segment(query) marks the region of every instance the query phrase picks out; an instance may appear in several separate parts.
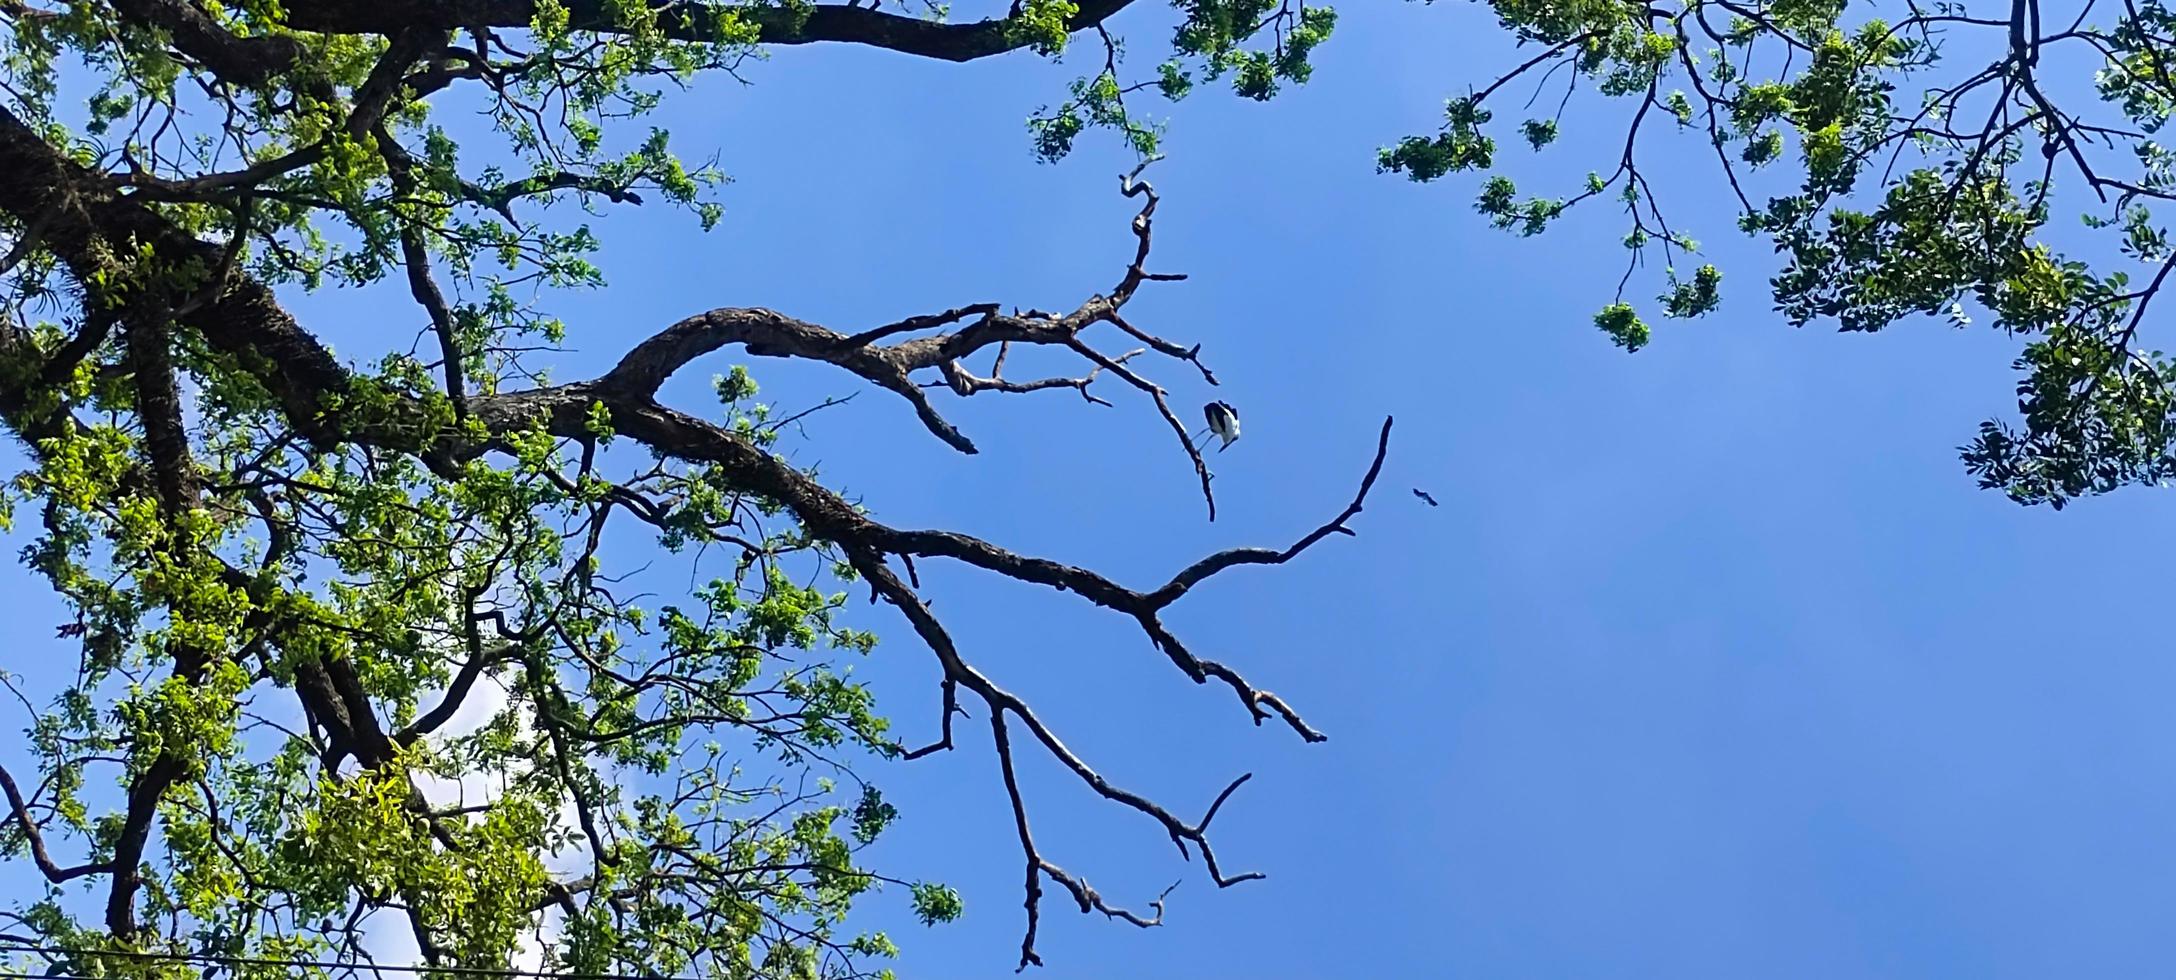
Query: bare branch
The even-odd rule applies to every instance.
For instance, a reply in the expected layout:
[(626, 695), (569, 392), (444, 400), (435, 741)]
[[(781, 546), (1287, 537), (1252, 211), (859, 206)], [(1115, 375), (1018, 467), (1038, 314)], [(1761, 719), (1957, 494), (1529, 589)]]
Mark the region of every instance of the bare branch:
[(1394, 419), (1387, 416), (1380, 430), (1376, 454), (1353, 499), (1344, 511), (1282, 551), (1254, 548), (1228, 550), (1208, 557), (1181, 571), (1167, 584), (1147, 597), (1151, 605), (1159, 609), (1175, 601), (1200, 582), (1225, 569), (1243, 564), (1283, 564), (1332, 533), (1353, 535), (1347, 523), (1362, 511), (1367, 496), (1378, 478), (1385, 459)]
[(58, 884), (86, 875), (107, 873), (113, 866), (109, 863), (90, 863), (64, 868), (58, 866), (50, 856), (37, 824), (31, 818), (28, 806), (12, 776), (4, 766), (0, 766), (0, 792), (4, 792), (18, 831), (24, 839), (38, 868), (50, 883)]
[(842, 350), (862, 347), (884, 338), (901, 333), (919, 331), (958, 322), (972, 316), (990, 317), (996, 314), (1001, 307), (995, 303), (982, 303), (952, 309), (938, 314), (917, 316), (850, 336), (839, 342)]
[[(1024, 393), (1063, 388), (1075, 389), (1087, 402), (1111, 408), (1113, 404), (1093, 394), (1088, 390), (1104, 368), (1099, 364), (1082, 378), (1047, 378), (1026, 382), (1012, 382), (994, 374), (991, 378), (979, 378), (969, 373), (956, 362), (948, 362), (940, 367), (940, 372), (946, 379), (945, 385), (964, 397), (983, 391), (995, 391), (1005, 393)], [(1146, 352), (1146, 348), (1137, 348), (1109, 360), (1113, 364), (1121, 364)]]

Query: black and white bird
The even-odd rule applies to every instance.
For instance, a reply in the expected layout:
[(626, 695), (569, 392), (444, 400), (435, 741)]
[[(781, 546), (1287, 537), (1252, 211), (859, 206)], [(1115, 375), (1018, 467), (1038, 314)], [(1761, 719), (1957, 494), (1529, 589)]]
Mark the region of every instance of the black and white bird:
[(1207, 426), (1207, 434), (1216, 436), (1221, 440), (1220, 453), (1240, 437), (1240, 420), (1238, 411), (1233, 406), (1221, 401), (1214, 401), (1205, 405), (1203, 411)]
[(1415, 487), (1412, 491), (1414, 495), (1431, 507), (1439, 506), (1438, 502), (1430, 493)]

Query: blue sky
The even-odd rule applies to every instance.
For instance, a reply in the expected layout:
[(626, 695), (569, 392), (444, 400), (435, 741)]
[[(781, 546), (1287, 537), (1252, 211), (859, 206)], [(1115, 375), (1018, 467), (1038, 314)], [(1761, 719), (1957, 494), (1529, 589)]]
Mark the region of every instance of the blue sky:
[[(1678, 213), (1728, 275), (1724, 310), (1698, 323), (1659, 322), (1652, 348), (1626, 357), (1588, 323), (1622, 272), (1614, 216), (1595, 211), (1535, 240), (1491, 231), (1472, 213), (1470, 181), (1423, 188), (1371, 172), (1374, 147), (1434, 126), (1443, 97), (1518, 59), (1480, 6), (1403, 4), (1348, 10), (1311, 83), (1263, 106), (1208, 90), (1172, 109), (1155, 266), (1194, 277), (1148, 290), (1130, 309), (1141, 326), (1202, 348), (1246, 420), (1246, 439), (1215, 460), (1222, 519), (1206, 525), (1190, 472), (1146, 403), (1097, 409), (1064, 392), (939, 403), (984, 452), (954, 455), (881, 392), (816, 416), (799, 451), (892, 524), (951, 527), (1147, 586), (1208, 550), (1286, 542), (1335, 513), (1352, 493), (1383, 415), (1398, 417), (1390, 465), (1357, 530), (1280, 569), (1234, 571), (1184, 601), (1170, 619), (1197, 647), (1287, 698), (1332, 738), (1320, 746), (1249, 724), (1227, 693), (1188, 684), (1130, 626), (1074, 598), (925, 562), (923, 579), (969, 658), (1033, 703), (1105, 775), (1192, 813), (1238, 772), (1257, 774), (1217, 819), (1219, 858), (1270, 878), (1219, 892), (1148, 823), (1092, 797), (1046, 759), (1024, 755), (1038, 843), (1116, 902), (1143, 902), (1177, 878), (1166, 928), (1142, 932), (1046, 902), (1042, 977), (2002, 977), (2159, 975), (2173, 960), (2166, 920), (2176, 902), (2176, 722), (2167, 710), (2176, 670), (2157, 628), (2167, 589), (2160, 545), (2176, 533), (2164, 490), (2132, 490), (2054, 514), (1974, 489), (1951, 449), (2011, 400), (2013, 344), (1989, 333), (1911, 322), (1874, 337), (1784, 328), (1761, 288), (1773, 262), (1712, 199), (1684, 198)], [(562, 303), (578, 347), (569, 376), (683, 315), (718, 305), (762, 305), (849, 330), (978, 300), (1061, 309), (1110, 284), (1132, 250), (1114, 177), (1128, 161), (1102, 139), (1056, 168), (1031, 161), (1023, 119), (1083, 68), (1020, 56), (960, 67), (837, 48), (783, 51), (747, 71), (752, 87), (713, 80), (671, 101), (665, 119), (683, 146), (718, 151), (728, 216), (711, 235), (664, 211), (599, 221), (612, 290)], [(902, 895), (866, 910), (903, 944), (905, 976), (994, 977), (1010, 973), (1021, 928), (1020, 858), (983, 725), (968, 724), (960, 751), (872, 772), (905, 815), (873, 857), (894, 873), (954, 883), (968, 902), (964, 921), (929, 931), (909, 920)], [(934, 729), (936, 669), (889, 610), (856, 604), (856, 619), (887, 637), (867, 669), (909, 739)], [(409, 332), (410, 310), (321, 296), (296, 305), (351, 352)], [(1597, 113), (1575, 114), (1537, 168), (1569, 185), (1621, 136)], [(857, 390), (858, 380), (811, 367), (754, 361), (767, 396), (789, 407)], [(1650, 162), (1671, 189), (1713, 196), (1699, 141), (1656, 141)], [(691, 409), (733, 357), (716, 354), (667, 389)], [(1134, 10), (1118, 21), (1145, 51), (1166, 27), (1163, 10)], [(1156, 365), (1186, 406), (1208, 395), (1184, 370)], [(42, 597), (0, 599), (11, 616), (46, 606)]]

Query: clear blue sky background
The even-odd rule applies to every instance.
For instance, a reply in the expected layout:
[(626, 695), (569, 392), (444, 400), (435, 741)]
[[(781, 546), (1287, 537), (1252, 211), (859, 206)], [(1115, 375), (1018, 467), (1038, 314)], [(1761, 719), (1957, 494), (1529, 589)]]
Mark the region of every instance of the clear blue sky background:
[[(1349, 9), (1312, 82), (1263, 107), (1208, 90), (1173, 109), (1155, 265), (1194, 276), (1144, 293), (1132, 309), (1144, 328), (1200, 343), (1246, 420), (1246, 439), (1216, 460), (1223, 519), (1205, 525), (1189, 471), (1145, 403), (1093, 409), (1066, 392), (939, 403), (985, 451), (956, 456), (879, 391), (812, 419), (803, 453), (894, 524), (952, 527), (1148, 586), (1205, 551), (1237, 544), (1281, 544), (1333, 514), (1350, 495), (1384, 414), (1398, 416), (1391, 463), (1354, 539), (1333, 539), (1288, 568), (1222, 576), (1172, 614), (1193, 644), (1291, 699), (1332, 740), (1316, 747), (1248, 722), (1226, 692), (1189, 685), (1129, 625), (1074, 598), (924, 562), (923, 579), (971, 658), (1033, 702), (1107, 776), (1194, 814), (1237, 772), (1258, 774), (1217, 819), (1219, 856), (1270, 878), (1219, 893), (1146, 822), (1093, 798), (1043, 757), (1023, 754), (1039, 843), (1117, 902), (1143, 902), (1176, 878), (1167, 928), (1141, 932), (1046, 902), (1042, 977), (2006, 977), (2163, 975), (2176, 964), (2167, 923), (2176, 903), (2176, 668), (2160, 630), (2175, 517), (2162, 490), (2134, 490), (2053, 514), (1974, 489), (1951, 449), (2011, 401), (2011, 341), (1925, 322), (1869, 338), (1782, 327), (1761, 286), (1773, 263), (1711, 200), (1684, 199), (1677, 214), (1729, 274), (1723, 313), (1695, 324), (1660, 323), (1653, 348), (1627, 358), (1588, 324), (1621, 272), (1615, 218), (1599, 210), (1532, 241), (1489, 230), (1470, 210), (1470, 181), (1423, 188), (1371, 173), (1375, 146), (1434, 125), (1443, 97), (1518, 59), (1480, 6), (1388, 4)], [(1026, 55), (961, 67), (834, 47), (785, 51), (747, 71), (753, 87), (713, 80), (671, 102), (666, 121), (686, 148), (715, 148), (734, 183), (715, 234), (662, 211), (600, 221), (612, 290), (562, 305), (588, 358), (605, 358), (674, 319), (714, 305), (765, 305), (849, 330), (976, 300), (1061, 309), (1110, 284), (1130, 250), (1117, 149), (1098, 139), (1061, 167), (1032, 163), (1022, 120), (1086, 65), (1053, 66)], [(1009, 974), (1021, 929), (1021, 862), (983, 725), (967, 724), (959, 752), (873, 772), (905, 814), (874, 858), (895, 874), (946, 879), (965, 893), (964, 921), (925, 931), (894, 895), (866, 912), (905, 946), (904, 976), (974, 978)], [(936, 671), (889, 610), (856, 604), (856, 616), (888, 637), (869, 669), (909, 738), (934, 730)], [(414, 311), (389, 295), (383, 305), (317, 298), (299, 307), (352, 351), (408, 340)], [(1622, 136), (1575, 113), (1540, 167), (1568, 187)], [(860, 388), (837, 372), (755, 361), (766, 395), (789, 407)], [(1699, 140), (1658, 141), (1650, 163), (1674, 189), (1713, 197)], [(1145, 53), (1167, 27), (1167, 11), (1142, 8), (1118, 20)], [(681, 404), (699, 409), (720, 354), (673, 385)], [(1156, 366), (1189, 406), (1206, 395), (1184, 369)]]

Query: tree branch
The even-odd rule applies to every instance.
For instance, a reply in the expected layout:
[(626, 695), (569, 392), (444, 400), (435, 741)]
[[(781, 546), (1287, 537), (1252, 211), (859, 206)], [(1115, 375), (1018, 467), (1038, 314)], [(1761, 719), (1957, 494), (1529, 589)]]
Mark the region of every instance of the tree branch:
[(125, 18), (139, 24), (164, 30), (172, 38), (175, 48), (191, 58), (221, 81), (244, 86), (260, 85), (276, 75), (294, 68), (308, 53), (301, 39), (285, 35), (238, 36), (226, 30), (193, 0), (112, 0), (113, 8)]
[(0, 792), (4, 792), (10, 807), (12, 817), (31, 852), (34, 862), (49, 882), (58, 884), (83, 876), (108, 872), (112, 867), (111, 863), (89, 863), (66, 868), (59, 867), (50, 856), (37, 824), (30, 818), (28, 806), (12, 776), (4, 766), (0, 766)]
[[(692, 4), (653, 0), (657, 28), (669, 38), (710, 43), (720, 40), (719, 25), (729, 17), (757, 27), (761, 43), (779, 45), (842, 43), (865, 45), (936, 60), (963, 62), (1003, 54), (1029, 45), (1031, 37), (1013, 17), (954, 24), (840, 4), (821, 4), (801, 8), (761, 5)], [(291, 28), (327, 33), (391, 33), (406, 26), (526, 28), (534, 22), (537, 5), (531, 0), (393, 0), (361, 4), (346, 0), (292, 0), (286, 5)], [(606, 0), (570, 0), (563, 5), (571, 30), (619, 33), (626, 30)], [(1085, 0), (1068, 22), (1069, 31), (1089, 30), (1124, 9), (1132, 0)]]

